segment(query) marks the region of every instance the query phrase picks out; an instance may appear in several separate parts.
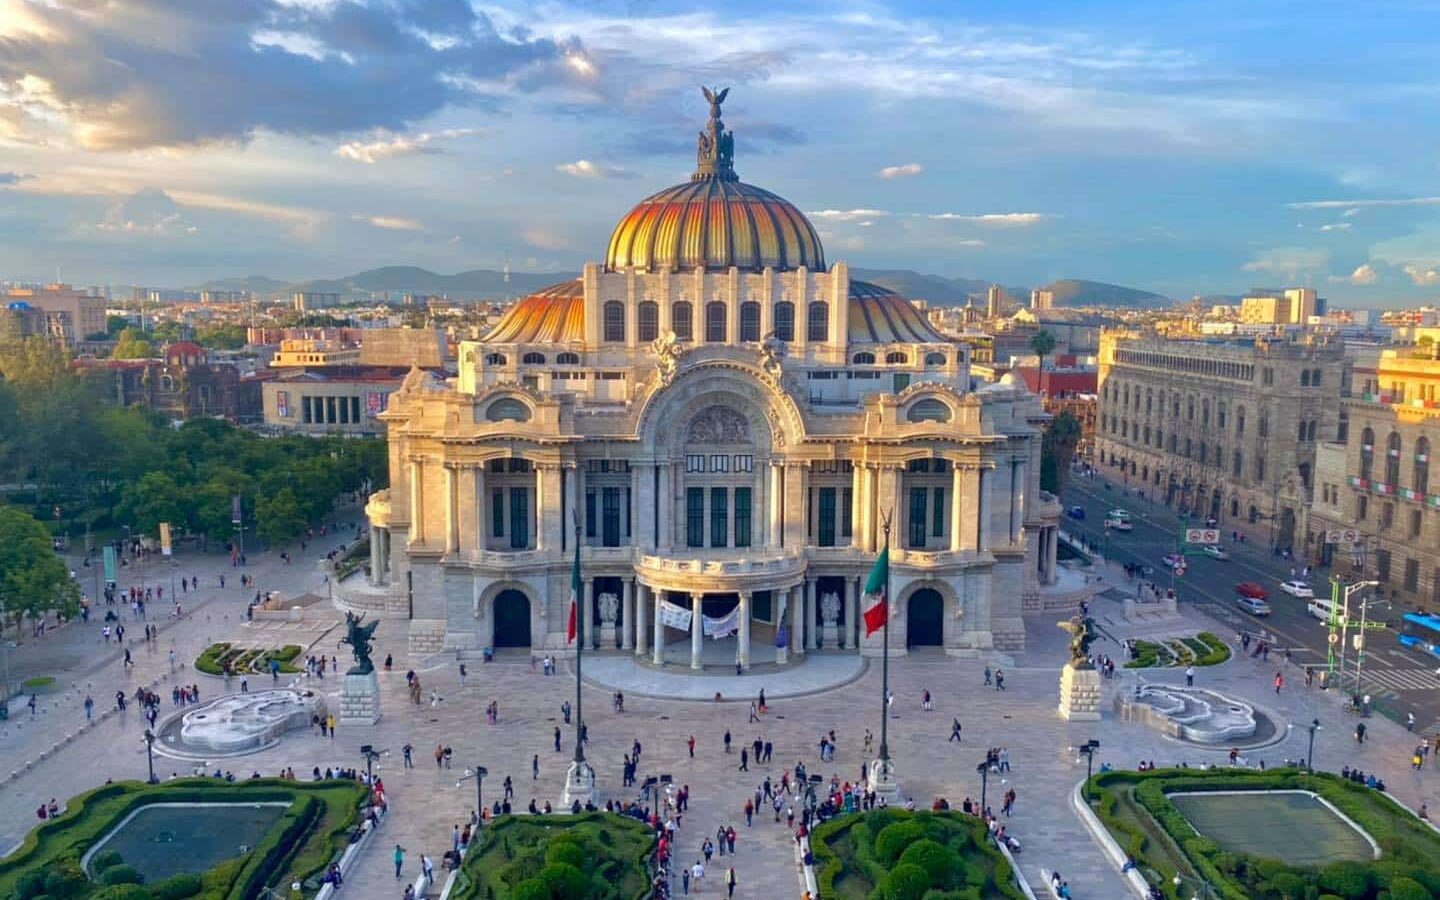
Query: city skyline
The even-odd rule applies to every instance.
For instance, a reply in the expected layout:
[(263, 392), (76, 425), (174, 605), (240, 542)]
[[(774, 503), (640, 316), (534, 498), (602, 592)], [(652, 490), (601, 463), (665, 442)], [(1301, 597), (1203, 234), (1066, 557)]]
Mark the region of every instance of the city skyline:
[(816, 223), (830, 259), (1035, 286), (1064, 276), (1119, 283), (1176, 297), (1306, 283), (1340, 304), (1403, 305), (1434, 299), (1440, 278), (1440, 186), (1423, 153), (1438, 86), (1427, 78), (1415, 4), (1373, 4), (1362, 21), (1340, 3), (1257, 10), (1237, 4), (1170, 4), (1137, 17), (1123, 4), (971, 4), (962, 15), (934, 16), (925, 4), (844, 4), (802, 14), (749, 4), (470, 4), (462, 0), (362, 4), (343, 0), (0, 2), (0, 278), (49, 279), (58, 267), (70, 282), (184, 285), (251, 273), (299, 281), (396, 263), (447, 272), (477, 268), (567, 272), (602, 256), (611, 227), (639, 197), (687, 178), (705, 109), (700, 83), (733, 86), (726, 108), (740, 177), (789, 198)]

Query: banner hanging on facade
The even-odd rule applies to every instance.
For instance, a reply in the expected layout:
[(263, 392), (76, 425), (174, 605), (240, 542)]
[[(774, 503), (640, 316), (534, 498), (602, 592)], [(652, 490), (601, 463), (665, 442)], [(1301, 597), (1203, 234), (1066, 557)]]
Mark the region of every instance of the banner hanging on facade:
[(716, 618), (702, 616), (702, 628), (704, 635), (713, 639), (719, 639), (727, 637), (738, 632), (740, 619), (740, 607), (738, 603), (731, 611), (724, 616)]
[(367, 417), (372, 418), (377, 417), (380, 413), (384, 412), (387, 406), (387, 394), (383, 392), (367, 392), (366, 402), (367, 410)]
[(160, 522), (159, 528), (161, 547), (163, 556), (168, 557), (172, 555), (171, 529), (169, 522)]
[(103, 558), (104, 578), (107, 583), (116, 583), (116, 552), (113, 545), (106, 545), (103, 549)]
[(290, 412), (289, 391), (276, 391), (276, 407), (277, 415), (282, 418), (290, 418)]
[(657, 614), (662, 625), (684, 631), (688, 631), (691, 627), (692, 611), (662, 599), (657, 606)]

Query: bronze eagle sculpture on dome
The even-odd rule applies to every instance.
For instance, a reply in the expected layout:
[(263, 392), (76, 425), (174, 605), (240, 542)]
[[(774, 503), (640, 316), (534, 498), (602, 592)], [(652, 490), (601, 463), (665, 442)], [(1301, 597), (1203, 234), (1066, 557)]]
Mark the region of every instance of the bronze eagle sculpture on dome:
[(721, 106), (728, 95), (729, 88), (711, 88), (702, 86), (702, 93), (710, 104), (710, 115), (712, 119), (721, 119)]

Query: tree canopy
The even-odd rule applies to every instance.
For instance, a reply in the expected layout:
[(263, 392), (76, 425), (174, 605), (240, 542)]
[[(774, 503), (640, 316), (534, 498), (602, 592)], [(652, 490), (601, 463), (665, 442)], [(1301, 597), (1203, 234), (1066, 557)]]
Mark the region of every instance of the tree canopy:
[(1082, 435), (1082, 426), (1072, 413), (1067, 410), (1061, 412), (1048, 424), (1042, 439), (1041, 477), (1041, 489), (1058, 494), (1071, 465), (1075, 450)]
[(28, 512), (11, 506), (0, 505), (0, 600), (4, 603), (6, 614), (12, 616), (22, 613), (32, 615), (49, 610), (56, 610), (72, 616), (78, 609), (80, 591), (64, 562), (54, 551), (48, 530)]
[(148, 340), (144, 331), (131, 327), (121, 330), (111, 356), (116, 359), (142, 359), (154, 357), (156, 353), (155, 346)]

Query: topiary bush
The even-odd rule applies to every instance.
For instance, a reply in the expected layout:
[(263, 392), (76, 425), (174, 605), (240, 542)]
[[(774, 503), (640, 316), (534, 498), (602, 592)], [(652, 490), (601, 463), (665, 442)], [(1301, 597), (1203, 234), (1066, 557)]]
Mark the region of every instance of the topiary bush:
[(546, 850), (544, 859), (547, 865), (556, 864), (565, 864), (583, 872), (587, 869), (587, 856), (583, 848), (573, 840), (557, 841), (551, 843)]
[(925, 834), (923, 827), (915, 821), (902, 821), (887, 825), (879, 831), (874, 840), (874, 854), (878, 862), (891, 867), (909, 845), (924, 838)]
[(1346, 900), (1363, 900), (1370, 892), (1370, 877), (1366, 867), (1359, 863), (1351, 861), (1341, 861), (1328, 865), (1319, 872), (1319, 887)]
[(93, 872), (100, 873), (109, 868), (123, 863), (123, 859), (120, 853), (113, 850), (98, 853), (93, 859), (91, 863), (91, 868)]
[(588, 892), (589, 878), (584, 872), (574, 866), (563, 863), (552, 863), (545, 866), (538, 875), (539, 880), (548, 886), (553, 897), (565, 900), (584, 898)]
[(133, 867), (123, 863), (107, 868), (100, 876), (100, 882), (106, 885), (139, 884), (142, 880), (140, 873)]
[(198, 876), (187, 873), (181, 873), (149, 887), (149, 893), (157, 900), (183, 900), (200, 893), (202, 889), (202, 882)]
[(544, 882), (538, 879), (527, 879), (516, 884), (510, 893), (510, 900), (554, 900), (550, 887)]
[(154, 896), (143, 887), (137, 884), (121, 884), (103, 888), (88, 896), (87, 900), (150, 900)]
[(881, 885), (881, 893), (885, 900), (921, 900), (930, 888), (930, 878), (926, 871), (918, 865), (902, 864), (892, 869)]
[(1393, 879), (1390, 885), (1390, 900), (1432, 900), (1432, 893), (1418, 882), (1410, 878), (1401, 876)]
[(930, 887), (941, 890), (947, 890), (954, 885), (956, 868), (960, 860), (954, 852), (932, 839), (918, 840), (905, 849), (899, 859), (899, 865), (914, 865), (924, 870), (928, 877)]

